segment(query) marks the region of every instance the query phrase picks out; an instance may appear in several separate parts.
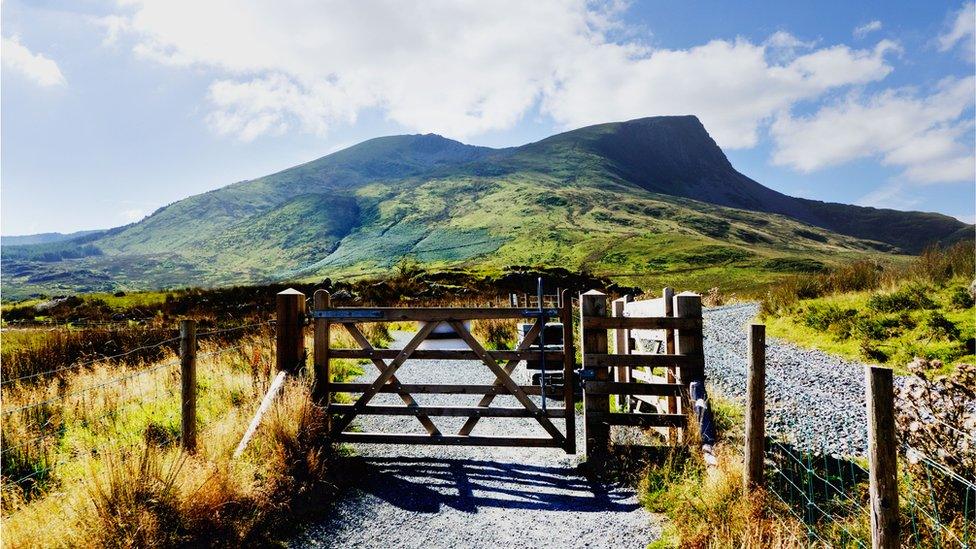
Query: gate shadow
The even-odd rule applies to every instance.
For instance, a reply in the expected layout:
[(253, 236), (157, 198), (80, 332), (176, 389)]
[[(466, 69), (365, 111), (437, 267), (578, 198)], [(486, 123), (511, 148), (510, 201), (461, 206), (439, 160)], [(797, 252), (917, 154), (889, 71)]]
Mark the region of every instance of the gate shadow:
[(340, 478), (347, 479), (349, 486), (370, 494), (404, 510), (422, 513), (438, 513), (443, 505), (463, 512), (474, 513), (481, 507), (516, 509), (585, 512), (630, 512), (640, 507), (631, 490), (619, 484), (607, 484), (588, 479), (576, 469), (571, 467), (529, 465), (485, 460), (465, 459), (350, 457), (342, 460)]

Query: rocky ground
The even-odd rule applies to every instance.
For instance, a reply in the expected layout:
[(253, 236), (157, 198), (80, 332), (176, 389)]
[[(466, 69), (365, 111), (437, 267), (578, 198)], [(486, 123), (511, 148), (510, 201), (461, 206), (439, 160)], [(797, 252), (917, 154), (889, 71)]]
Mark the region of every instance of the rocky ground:
[[(867, 446), (864, 364), (852, 362), (817, 350), (803, 349), (781, 340), (767, 339), (766, 368), (767, 432), (791, 442), (798, 447), (828, 454), (863, 455)], [(747, 341), (747, 327), (756, 317), (758, 304), (746, 303), (708, 309), (704, 313), (706, 372), (709, 385), (722, 394), (741, 402), (745, 396)]]

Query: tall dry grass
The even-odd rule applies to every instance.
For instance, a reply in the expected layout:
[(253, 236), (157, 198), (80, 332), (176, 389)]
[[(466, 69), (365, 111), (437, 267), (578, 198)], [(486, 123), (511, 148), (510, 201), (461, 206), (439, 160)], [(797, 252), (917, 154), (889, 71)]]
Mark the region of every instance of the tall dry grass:
[[(273, 372), (273, 336), (270, 332), (248, 336), (230, 348), (203, 340), (198, 356), (198, 450), (192, 454), (180, 450), (179, 370), (177, 357), (171, 352), (160, 361), (128, 365), (107, 363), (37, 383), (3, 387), (2, 478), (3, 547), (144, 547), (268, 545), (295, 509), (320, 509), (333, 494), (329, 465), (332, 449), (325, 444), (322, 412), (309, 401), (309, 378), (291, 377), (241, 458), (232, 460), (232, 453), (270, 383)], [(336, 361), (335, 376), (341, 378), (361, 372), (353, 361)], [(383, 328), (369, 328), (365, 334), (380, 347), (389, 339)], [(352, 339), (333, 329), (336, 346), (353, 346)], [(5, 412), (47, 400), (44, 405), (9, 414)]]
[(905, 281), (917, 280), (941, 285), (955, 278), (961, 278), (971, 282), (976, 275), (976, 251), (972, 242), (959, 242), (949, 247), (932, 246), (927, 248), (909, 263), (896, 265), (867, 260), (861, 260), (838, 266), (824, 273), (800, 275), (788, 278), (766, 291), (761, 304), (761, 315), (772, 316), (784, 311), (788, 311), (802, 299), (811, 299), (832, 294), (873, 290), (892, 286)]

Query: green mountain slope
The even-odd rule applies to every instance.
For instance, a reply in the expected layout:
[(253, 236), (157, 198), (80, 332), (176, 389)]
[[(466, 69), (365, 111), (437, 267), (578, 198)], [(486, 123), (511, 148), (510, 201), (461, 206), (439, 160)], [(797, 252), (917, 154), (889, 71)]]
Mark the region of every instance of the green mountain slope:
[(56, 245), (60, 250), (84, 244), (85, 254), (31, 255), (32, 246), (2, 247), (4, 297), (40, 292), (154, 288), (163, 286), (216, 285), (286, 279), (385, 274), (393, 263), (406, 255), (432, 267), (493, 271), (512, 265), (565, 266), (625, 277), (630, 284), (674, 278), (687, 286), (721, 279), (726, 287), (748, 287), (782, 276), (785, 272), (882, 252), (915, 252), (929, 242), (947, 242), (973, 236), (973, 227), (946, 216), (823, 203), (784, 196), (736, 172), (695, 117), (658, 117), (582, 128), (520, 147), (499, 150), (465, 145), (433, 134), (376, 138), (302, 165), (261, 178), (240, 182), (168, 205), (139, 223)]

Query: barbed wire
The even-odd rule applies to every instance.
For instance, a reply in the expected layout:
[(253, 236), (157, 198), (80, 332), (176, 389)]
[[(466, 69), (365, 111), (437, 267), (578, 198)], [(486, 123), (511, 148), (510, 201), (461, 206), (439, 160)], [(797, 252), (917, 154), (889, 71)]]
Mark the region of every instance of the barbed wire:
[(140, 346), (125, 352), (114, 355), (101, 357), (80, 363), (76, 363), (58, 368), (26, 375), (0, 382), (0, 386), (9, 384), (24, 380), (46, 375), (51, 375), (65, 371), (92, 365), (101, 362), (113, 360), (133, 354), (140, 351), (153, 349), (171, 343), (179, 341), (181, 337), (174, 337), (149, 345)]

